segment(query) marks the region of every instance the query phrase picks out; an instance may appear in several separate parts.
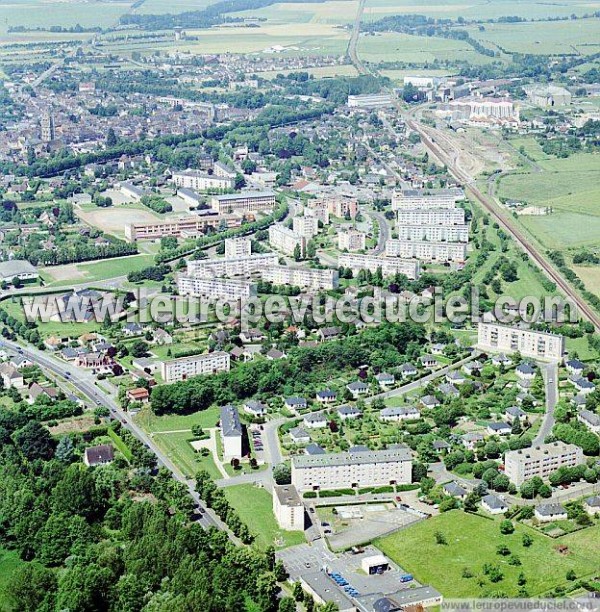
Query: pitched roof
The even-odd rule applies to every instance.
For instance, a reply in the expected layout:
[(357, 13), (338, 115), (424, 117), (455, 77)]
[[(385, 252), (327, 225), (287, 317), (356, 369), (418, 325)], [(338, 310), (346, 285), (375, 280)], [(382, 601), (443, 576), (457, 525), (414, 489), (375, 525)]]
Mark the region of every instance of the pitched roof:
[(114, 450), (112, 445), (100, 445), (93, 447), (89, 447), (85, 449), (85, 455), (87, 463), (92, 466), (113, 461), (114, 457)]
[(220, 408), (220, 424), (223, 436), (234, 437), (238, 437), (242, 435), (242, 428), (237, 408), (231, 405), (226, 405)]

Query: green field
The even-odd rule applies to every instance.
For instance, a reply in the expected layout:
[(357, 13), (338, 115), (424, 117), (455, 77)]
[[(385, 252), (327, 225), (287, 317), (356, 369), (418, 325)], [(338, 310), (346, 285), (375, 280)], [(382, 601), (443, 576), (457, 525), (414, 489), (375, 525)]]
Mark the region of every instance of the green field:
[[(375, 542), (383, 552), (395, 561), (405, 570), (413, 574), (418, 581), (435, 586), (446, 598), (481, 597), (499, 592), (509, 597), (516, 596), (520, 588), (517, 584), (517, 576), (523, 572), (527, 580), (525, 587), (530, 596), (542, 595), (556, 587), (565, 584), (567, 571), (573, 569), (578, 577), (594, 575), (598, 569), (598, 551), (600, 547), (600, 529), (599, 525), (554, 540), (517, 523), (515, 532), (510, 535), (501, 535), (499, 531), (499, 520), (491, 520), (454, 509)], [(490, 563), (499, 567), (504, 577), (498, 583), (490, 583), (482, 571), (483, 563)], [(521, 560), (522, 566), (508, 565), (508, 558), (497, 554), (496, 549), (499, 544), (504, 544)], [(522, 536), (526, 532), (534, 539), (533, 546), (527, 548), (522, 545)], [(437, 545), (434, 533), (440, 531), (444, 536), (448, 545)], [(562, 554), (556, 550), (559, 545), (568, 546), (568, 553)], [(466, 567), (473, 576), (469, 578), (462, 577)]]
[(339, 24), (353, 22), (358, 6), (357, 0), (331, 0), (323, 3), (278, 3), (261, 9), (237, 12), (231, 15), (246, 17), (255, 17), (266, 19), (269, 23), (288, 24)]
[(284, 531), (280, 529), (273, 514), (272, 507), (272, 498), (270, 493), (264, 489), (250, 484), (246, 484), (223, 488), (225, 495), (230, 504), (235, 508), (242, 520), (256, 537), (256, 542), (262, 549), (272, 544), (280, 548), (305, 543), (304, 533), (299, 531)]
[(160, 416), (156, 416), (148, 407), (137, 414), (135, 418), (138, 424), (144, 428), (148, 433), (163, 432), (169, 432), (183, 430), (190, 430), (193, 426), (198, 425), (204, 428), (214, 427), (219, 419), (219, 407), (212, 407), (206, 410), (186, 415), (178, 415), (172, 414)]
[(550, 215), (540, 216), (520, 216), (519, 221), (549, 249), (559, 249), (575, 247), (594, 246), (600, 245), (600, 217), (570, 212), (556, 212)]

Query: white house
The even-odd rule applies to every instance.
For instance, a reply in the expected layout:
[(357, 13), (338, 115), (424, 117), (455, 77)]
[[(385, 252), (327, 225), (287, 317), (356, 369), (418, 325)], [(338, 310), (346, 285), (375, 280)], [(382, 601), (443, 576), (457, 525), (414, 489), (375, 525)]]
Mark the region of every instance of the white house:
[(534, 514), (535, 518), (540, 522), (550, 522), (558, 520), (563, 520), (567, 519), (567, 511), (561, 504), (555, 503), (543, 504), (536, 506)]
[(417, 420), (421, 417), (419, 410), (413, 406), (405, 406), (401, 407), (390, 407), (382, 409), (379, 414), (379, 420), (386, 422), (399, 422), (407, 420)]
[(312, 429), (323, 428), (327, 426), (327, 419), (324, 413), (320, 412), (315, 413), (310, 413), (304, 416), (303, 421), (304, 426)]
[(349, 383), (346, 387), (350, 392), (354, 398), (356, 398), (367, 393), (369, 389), (369, 385), (361, 381), (356, 381)]
[(488, 512), (492, 514), (502, 514), (506, 512), (509, 507), (507, 503), (502, 499), (497, 496), (492, 494), (488, 494), (483, 497), (481, 501), (482, 507)]
[(341, 420), (345, 421), (346, 420), (351, 420), (359, 418), (363, 414), (360, 410), (354, 406), (346, 405), (337, 408), (337, 412)]

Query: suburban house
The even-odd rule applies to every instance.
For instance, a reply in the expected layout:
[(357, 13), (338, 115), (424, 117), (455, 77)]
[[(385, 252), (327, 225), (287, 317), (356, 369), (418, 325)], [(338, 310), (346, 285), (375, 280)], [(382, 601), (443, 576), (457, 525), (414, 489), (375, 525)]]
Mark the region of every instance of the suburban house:
[(461, 442), (466, 449), (470, 450), (474, 450), (477, 444), (483, 441), (485, 438), (483, 434), (475, 432), (464, 433), (460, 438)]
[(318, 331), (319, 338), (321, 342), (323, 342), (337, 338), (341, 333), (341, 329), (335, 326), (323, 328)]
[(8, 389), (12, 387), (17, 388), (24, 388), (24, 380), (23, 376), (15, 367), (8, 363), (2, 363), (0, 366), (0, 375), (2, 379), (4, 388)]
[(327, 426), (327, 419), (324, 413), (320, 412), (310, 413), (304, 416), (303, 421), (304, 426), (312, 429), (319, 428), (323, 428)]
[(467, 497), (467, 491), (461, 486), (457, 482), (452, 481), (453, 482), (446, 483), (443, 487), (444, 494), (463, 500)]
[(462, 371), (466, 374), (470, 376), (474, 375), (480, 372), (483, 366), (481, 362), (477, 360), (468, 362), (462, 366)]
[(593, 432), (593, 433), (600, 434), (600, 415), (586, 409), (578, 410), (577, 418), (579, 422), (580, 422)]
[(389, 386), (395, 384), (395, 379), (394, 375), (387, 373), (380, 373), (375, 376), (376, 380), (381, 387)]
[(144, 332), (144, 328), (139, 323), (133, 322), (127, 322), (122, 328), (123, 334), (128, 337), (140, 335)]
[(158, 345), (169, 345), (173, 343), (173, 339), (172, 335), (167, 332), (163, 329), (159, 328), (153, 332), (153, 342)]
[(62, 344), (62, 340), (59, 338), (55, 336), (51, 336), (46, 339), (45, 339), (43, 343), (45, 347), (46, 348), (51, 351), (54, 351), (58, 349)]
[(578, 378), (574, 380), (570, 379), (571, 384), (575, 387), (579, 394), (586, 395), (592, 393), (595, 389), (595, 385), (586, 378)]
[(313, 443), (311, 443), (306, 446), (304, 450), (305, 454), (310, 455), (316, 455), (325, 454), (326, 452), (319, 444)]
[(492, 514), (502, 514), (506, 512), (509, 507), (507, 503), (499, 497), (492, 494), (488, 494), (483, 497), (481, 501), (482, 507), (488, 512)]
[(403, 378), (408, 378), (416, 375), (418, 371), (414, 365), (410, 363), (406, 363), (399, 366), (398, 371)]
[(435, 440), (432, 444), (433, 449), (437, 452), (450, 450), (451, 446), (449, 443), (444, 440)]
[(520, 364), (515, 368), (515, 372), (518, 377), (523, 380), (533, 380), (536, 375), (536, 370), (529, 362), (525, 362)]
[(431, 353), (434, 355), (443, 355), (446, 347), (446, 344), (440, 343), (436, 343), (431, 345)]
[(369, 389), (369, 385), (361, 381), (355, 381), (345, 386), (350, 392), (356, 398), (367, 393)]
[(271, 348), (265, 355), (268, 360), (277, 360), (286, 358), (287, 356), (285, 353), (275, 348)]
[(337, 398), (337, 394), (334, 391), (327, 389), (316, 392), (316, 400), (320, 403), (326, 404), (335, 402)]
[(487, 426), (486, 430), (489, 435), (497, 435), (502, 436), (511, 434), (512, 428), (508, 423), (504, 422), (489, 422)]
[(262, 342), (265, 338), (264, 333), (258, 329), (254, 328), (252, 329), (244, 330), (240, 332), (239, 336), (240, 340), (244, 343), (258, 343)]
[(600, 495), (590, 497), (586, 498), (583, 505), (586, 512), (591, 515), (596, 515), (600, 514)]
[(105, 465), (111, 463), (114, 459), (114, 450), (112, 445), (99, 445), (97, 446), (85, 448), (83, 461), (85, 465), (89, 467), (93, 467), (101, 465)]
[(295, 427), (290, 429), (288, 433), (293, 443), (298, 445), (307, 444), (309, 443), (311, 439), (309, 434), (305, 430), (300, 427)]
[(420, 357), (420, 361), (423, 366), (424, 367), (430, 369), (438, 365), (438, 362), (433, 355), (424, 355)]
[(447, 373), (445, 378), (448, 383), (456, 385), (460, 385), (466, 382), (466, 377), (461, 373), (457, 371), (451, 371)]
[(534, 515), (537, 520), (541, 522), (551, 522), (557, 520), (563, 520), (567, 519), (567, 510), (560, 503), (551, 503), (549, 504), (544, 504), (538, 505), (535, 509)]
[(254, 417), (264, 417), (267, 413), (267, 409), (265, 405), (260, 402), (253, 400), (247, 400), (243, 405), (244, 412), (253, 416)]
[(404, 406), (400, 407), (388, 407), (381, 410), (379, 414), (379, 420), (386, 422), (399, 422), (407, 420), (417, 420), (421, 417), (419, 410), (413, 406)]
[(441, 402), (433, 395), (427, 395), (420, 398), (420, 403), (426, 408), (431, 409), (441, 405)]
[(566, 361), (565, 366), (570, 376), (577, 378), (582, 377), (585, 370), (585, 365), (580, 361), (576, 359)]
[(506, 409), (504, 415), (506, 421), (512, 424), (517, 420), (521, 422), (525, 421), (527, 419), (527, 415), (522, 409), (517, 406), (511, 406)]
[(460, 396), (460, 392), (453, 384), (447, 383), (443, 383), (438, 386), (438, 391), (444, 396), (456, 398)]
[(307, 405), (307, 399), (300, 397), (289, 397), (284, 400), (285, 406), (289, 409), (295, 411), (303, 409), (306, 409)]
[(126, 396), (130, 401), (143, 402), (147, 402), (149, 399), (149, 392), (147, 388), (142, 387), (138, 387), (133, 389), (128, 390)]
[(30, 367), (34, 364), (32, 361), (23, 355), (18, 354), (11, 358), (9, 363), (15, 367), (16, 369), (20, 369)]
[(362, 412), (357, 408), (353, 406), (348, 405), (344, 405), (337, 408), (337, 413), (342, 421), (349, 420), (358, 418), (362, 416)]
[(27, 394), (28, 396), (28, 403), (32, 404), (41, 396), (48, 398), (52, 400), (56, 400), (59, 396), (59, 392), (56, 388), (52, 387), (48, 387), (42, 386), (36, 382), (32, 382), (29, 386)]
[(502, 367), (500, 366), (507, 367), (513, 363), (511, 359), (505, 355), (501, 353), (502, 354), (493, 355), (491, 359), (493, 365), (497, 367)]

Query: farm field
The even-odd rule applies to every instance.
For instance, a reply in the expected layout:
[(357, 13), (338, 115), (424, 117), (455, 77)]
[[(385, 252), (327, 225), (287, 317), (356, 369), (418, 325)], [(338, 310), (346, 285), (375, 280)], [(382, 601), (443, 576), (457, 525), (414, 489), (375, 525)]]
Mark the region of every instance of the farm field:
[(600, 50), (600, 24), (597, 19), (586, 19), (548, 22), (530, 22), (503, 24), (485, 24), (485, 31), (480, 31), (475, 25), (467, 29), (473, 38), (478, 40), (487, 47), (497, 46), (507, 52), (513, 52), (533, 54), (577, 54), (588, 55), (596, 53)]
[(0, 4), (0, 34), (6, 34), (8, 26), (47, 27), (54, 25), (69, 27), (79, 24), (84, 27), (107, 27), (115, 25), (121, 15), (128, 11), (132, 3), (128, 1), (95, 2), (92, 10), (89, 2), (78, 0), (10, 0)]
[(528, 230), (546, 247), (552, 249), (560, 249), (600, 245), (600, 217), (575, 213), (559, 211), (549, 215), (539, 216), (520, 216), (519, 219), (522, 225)]
[(279, 548), (305, 543), (304, 533), (299, 531), (284, 531), (280, 529), (273, 514), (272, 507), (272, 496), (268, 491), (250, 484), (244, 484), (224, 488), (226, 498), (238, 513), (242, 521), (247, 524), (249, 529), (256, 537), (256, 543), (263, 549), (272, 544)]
[[(454, 510), (439, 515), (376, 542), (383, 552), (412, 574), (421, 582), (434, 586), (446, 597), (478, 597), (500, 592), (509, 597), (515, 597), (521, 587), (517, 583), (518, 576), (522, 571), (527, 580), (525, 587), (530, 596), (539, 596), (558, 586), (566, 583), (566, 574), (570, 569), (574, 570), (578, 578), (592, 574), (597, 569), (597, 552), (600, 545), (600, 526), (595, 526), (554, 540), (520, 524), (515, 524), (515, 533), (508, 535), (500, 535), (499, 521)], [(503, 580), (491, 584), (481, 569), (486, 562), (499, 568), (503, 576)], [(522, 564), (518, 566), (508, 565), (508, 557), (499, 556), (496, 552), (498, 544), (505, 544), (513, 554), (518, 556)], [(528, 549), (522, 545), (522, 537), (526, 532), (533, 538), (533, 543)], [(441, 532), (447, 541), (446, 545), (436, 544), (435, 532)], [(556, 549), (559, 545), (568, 547), (568, 553), (561, 553)], [(473, 576), (468, 578), (463, 577), (466, 568)]]
[(321, 3), (278, 3), (264, 8), (233, 13), (230, 15), (241, 17), (257, 17), (266, 20), (271, 23), (300, 24), (304, 23), (321, 24), (341, 24), (353, 22), (358, 6), (358, 0), (332, 0)]
[(583, 282), (588, 290), (600, 296), (600, 267), (596, 266), (571, 266), (571, 267)]
[(140, 6), (132, 11), (133, 14), (159, 14), (168, 13), (175, 14), (188, 11), (198, 11), (203, 9), (210, 5), (215, 3), (215, 0), (169, 0), (169, 3), (164, 0), (147, 0)]
[(373, 63), (397, 61), (420, 64), (432, 62), (436, 59), (456, 60), (461, 59), (475, 64), (488, 62), (493, 59), (475, 52), (471, 46), (462, 41), (431, 37), (424, 37), (398, 33), (384, 33), (375, 35), (364, 35), (359, 38), (358, 51), (361, 59)]
[(142, 254), (77, 264), (69, 264), (61, 266), (52, 266), (40, 269), (40, 274), (48, 286), (70, 286), (88, 281), (92, 282), (120, 276), (126, 273), (142, 269), (154, 265), (154, 256), (145, 254)]
[(507, 15), (514, 15), (529, 18), (540, 18), (554, 16), (561, 16), (566, 17), (572, 14), (580, 15), (592, 12), (600, 7), (598, 2), (589, 3), (584, 0), (570, 0), (560, 3), (543, 3), (532, 0), (499, 0), (492, 2), (485, 0), (436, 0), (431, 3), (427, 3), (423, 0), (366, 0), (365, 17), (369, 19), (377, 19), (389, 14), (421, 14), (436, 18), (448, 18), (455, 19), (462, 16), (466, 19), (494, 18)]
[[(357, 72), (355, 66), (348, 64), (343, 65), (327, 66), (303, 69), (302, 72), (305, 72), (317, 79), (338, 76), (356, 76)], [(284, 71), (256, 72), (255, 76), (270, 80), (274, 79), (279, 74), (288, 74), (292, 72), (297, 72), (297, 70), (288, 70)]]

